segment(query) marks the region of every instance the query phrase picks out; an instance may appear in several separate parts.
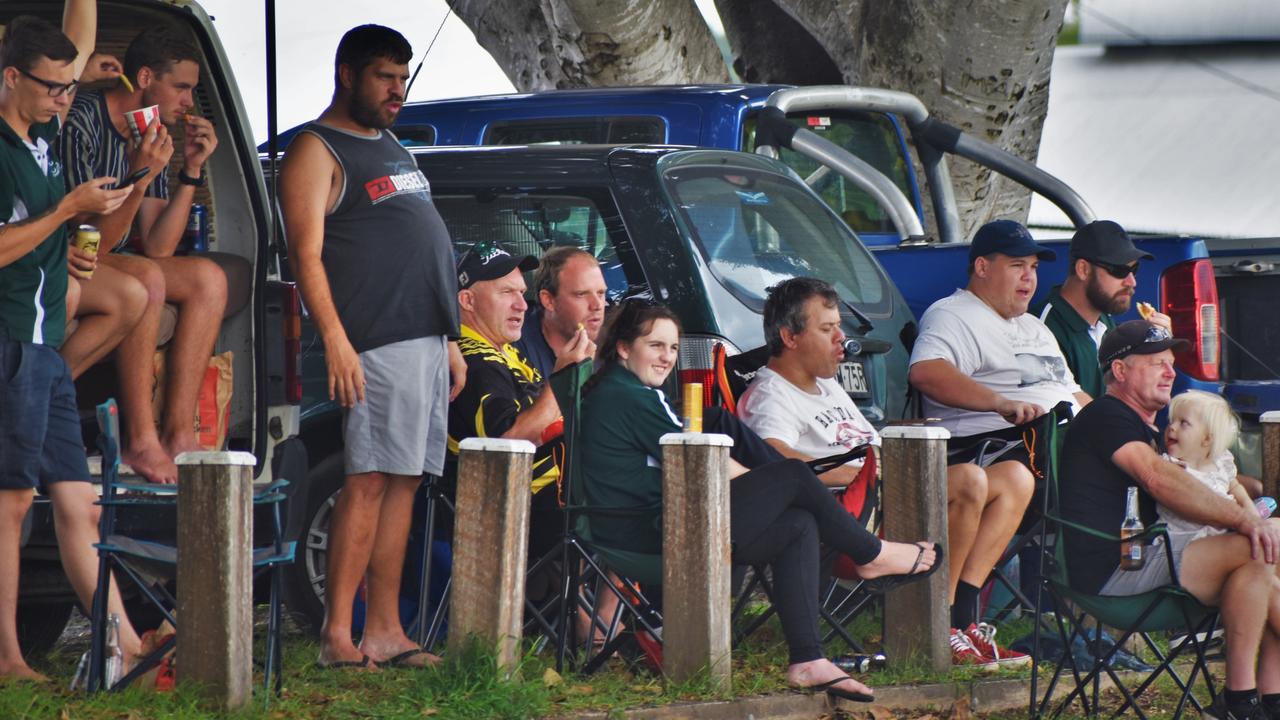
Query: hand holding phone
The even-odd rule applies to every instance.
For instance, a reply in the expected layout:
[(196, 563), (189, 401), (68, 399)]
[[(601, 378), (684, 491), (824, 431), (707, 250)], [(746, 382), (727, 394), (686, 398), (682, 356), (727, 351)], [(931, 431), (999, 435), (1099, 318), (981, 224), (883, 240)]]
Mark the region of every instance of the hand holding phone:
[(117, 184), (115, 189), (120, 189), (131, 186), (149, 174), (151, 168), (144, 166), (121, 181)]

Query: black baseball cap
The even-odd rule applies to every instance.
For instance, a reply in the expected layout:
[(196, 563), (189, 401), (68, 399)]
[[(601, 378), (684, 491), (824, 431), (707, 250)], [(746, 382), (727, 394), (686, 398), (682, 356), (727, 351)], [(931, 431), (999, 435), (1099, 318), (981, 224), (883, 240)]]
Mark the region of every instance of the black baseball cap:
[(1112, 361), (1136, 354), (1151, 354), (1168, 349), (1183, 349), (1191, 345), (1190, 341), (1173, 337), (1167, 329), (1144, 320), (1132, 320), (1123, 323), (1108, 331), (1103, 337), (1099, 351), (1100, 366), (1107, 368)]
[(474, 245), (464, 253), (457, 263), (457, 272), (459, 289), (466, 289), (478, 282), (501, 278), (518, 268), (523, 272), (535, 270), (539, 264), (538, 260), (532, 256), (527, 255), (519, 257), (513, 256), (496, 244), (485, 242)]
[(1057, 257), (1055, 252), (1035, 242), (1027, 228), (1020, 223), (1010, 220), (995, 220), (984, 225), (975, 233), (970, 247), (969, 256), (970, 261), (982, 256), (999, 253), (1012, 257), (1024, 257), (1034, 255), (1042, 260), (1051, 261)]
[(1070, 254), (1073, 259), (1082, 259), (1107, 265), (1118, 266), (1128, 265), (1139, 260), (1153, 260), (1154, 256), (1135, 247), (1128, 233), (1117, 223), (1107, 220), (1099, 220), (1087, 224), (1077, 229), (1071, 240)]

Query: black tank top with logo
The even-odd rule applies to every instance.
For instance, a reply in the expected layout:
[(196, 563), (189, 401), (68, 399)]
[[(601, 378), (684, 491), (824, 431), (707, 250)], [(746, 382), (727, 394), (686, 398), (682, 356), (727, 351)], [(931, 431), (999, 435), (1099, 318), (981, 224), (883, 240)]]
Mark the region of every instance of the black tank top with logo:
[(452, 248), (447, 229), (432, 201), (429, 183), (410, 154), (389, 131), (383, 130), (376, 136), (364, 136), (312, 122), (301, 130), (316, 136), (327, 146), (342, 168), (343, 186), (337, 205), (325, 219), (322, 259), (340, 321), (357, 353), (404, 340), (439, 335), (454, 337), (458, 335), (457, 286)]

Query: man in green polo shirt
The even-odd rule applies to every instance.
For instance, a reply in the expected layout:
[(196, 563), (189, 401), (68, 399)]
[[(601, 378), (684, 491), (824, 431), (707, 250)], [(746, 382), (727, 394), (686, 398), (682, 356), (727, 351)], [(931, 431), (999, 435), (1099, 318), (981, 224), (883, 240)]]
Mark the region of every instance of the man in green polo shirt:
[[(97, 581), (98, 515), (81, 437), (75, 394), (67, 365), (56, 352), (65, 334), (67, 278), (67, 225), (82, 215), (112, 211), (123, 203), (130, 191), (106, 189), (117, 180), (109, 177), (90, 180), (65, 193), (62, 165), (52, 144), (70, 103), (77, 79), (93, 48), (96, 26), (95, 0), (67, 0), (63, 31), (38, 18), (23, 16), (12, 19), (0, 44), (0, 355), (0, 419), (0, 678), (43, 680), (24, 660), (15, 633), (22, 523), (38, 486), (53, 502), (61, 562), (84, 607), (91, 606)], [(108, 609), (121, 617), (120, 642), (130, 666), (141, 646), (113, 586)]]
[[(1045, 298), (1029, 310), (1049, 327), (1062, 350), (1069, 368), (1083, 391), (1093, 398), (1100, 397), (1105, 391), (1098, 359), (1098, 348), (1106, 331), (1115, 326), (1113, 316), (1126, 313), (1134, 299), (1139, 260), (1152, 260), (1153, 256), (1136, 248), (1126, 231), (1115, 222), (1103, 220), (1092, 222), (1079, 228), (1073, 236), (1070, 248), (1071, 263), (1068, 275), (1062, 285), (1053, 287)], [(1169, 316), (1155, 312), (1147, 320), (1170, 329)]]

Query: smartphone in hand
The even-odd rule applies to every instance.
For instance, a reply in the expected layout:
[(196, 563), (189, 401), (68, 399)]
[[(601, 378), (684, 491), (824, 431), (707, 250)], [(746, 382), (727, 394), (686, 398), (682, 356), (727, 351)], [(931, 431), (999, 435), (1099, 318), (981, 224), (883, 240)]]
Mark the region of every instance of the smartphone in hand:
[(144, 167), (130, 175), (116, 185), (114, 189), (120, 189), (131, 186), (149, 174), (150, 170), (150, 167)]

